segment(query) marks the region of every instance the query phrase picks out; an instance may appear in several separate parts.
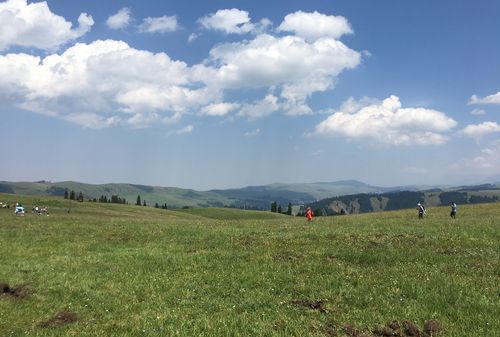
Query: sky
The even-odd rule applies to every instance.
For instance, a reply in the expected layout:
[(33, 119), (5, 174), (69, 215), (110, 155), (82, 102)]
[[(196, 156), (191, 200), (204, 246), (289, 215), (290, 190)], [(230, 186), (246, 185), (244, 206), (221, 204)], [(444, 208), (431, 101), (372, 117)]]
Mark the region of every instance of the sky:
[(2, 147), (0, 181), (76, 181), (88, 183), (127, 183), (188, 188), (200, 190), (231, 188), (276, 183), (320, 182), (354, 179), (379, 186), (476, 184), (500, 177), (500, 2), (496, 0), (420, 0), (342, 0), (210, 1), (128, 0), (46, 1), (0, 0), (0, 143)]

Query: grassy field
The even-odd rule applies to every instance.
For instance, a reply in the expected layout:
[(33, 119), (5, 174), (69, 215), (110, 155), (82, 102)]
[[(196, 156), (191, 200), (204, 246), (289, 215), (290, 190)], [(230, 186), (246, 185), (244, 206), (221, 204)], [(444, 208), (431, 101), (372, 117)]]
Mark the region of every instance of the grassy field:
[(448, 218), (449, 208), (431, 208), (426, 219), (419, 221), (414, 210), (319, 218), (308, 224), (304, 219), (267, 213), (220, 209), (172, 211), (144, 207), (71, 202), (63, 199), (0, 195), (0, 202), (20, 201), (30, 208), (34, 205), (49, 206), (50, 216), (38, 216), (29, 212), (24, 216), (15, 216), (12, 210), (0, 209), (0, 282), (10, 286), (0, 297), (0, 336), (321, 336), (382, 336), (389, 322), (398, 320), (401, 336), (408, 336), (412, 326), (423, 330), (424, 322), (430, 320), (441, 326), (440, 336), (498, 336), (500, 323), (500, 203), (460, 206), (456, 221)]

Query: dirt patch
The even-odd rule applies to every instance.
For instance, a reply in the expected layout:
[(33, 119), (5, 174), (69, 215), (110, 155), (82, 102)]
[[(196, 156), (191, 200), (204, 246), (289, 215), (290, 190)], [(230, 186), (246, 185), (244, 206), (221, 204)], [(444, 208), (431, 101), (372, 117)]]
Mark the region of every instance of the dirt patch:
[(424, 331), (427, 335), (431, 336), (435, 336), (439, 334), (442, 330), (442, 326), (440, 322), (436, 320), (429, 320), (424, 323)]
[(51, 328), (65, 325), (77, 322), (78, 318), (76, 314), (65, 310), (60, 312), (56, 315), (48, 320), (40, 323), (38, 326), (42, 328)]
[(403, 329), (406, 336), (411, 337), (418, 337), (422, 336), (422, 334), (418, 327), (413, 323), (413, 322), (405, 320), (407, 321), (403, 321)]
[(327, 258), (328, 261), (333, 262), (338, 261), (338, 257), (334, 255), (328, 255)]
[[(350, 324), (344, 324), (342, 330), (345, 335), (351, 337), (369, 337), (373, 336), (380, 337), (434, 337), (440, 334), (443, 329), (441, 323), (436, 320), (430, 320), (426, 321), (422, 330), (414, 323), (408, 320), (400, 322), (395, 320), (390, 322), (385, 325), (377, 327), (370, 332), (364, 331)], [(325, 330), (325, 334), (327, 334)]]
[(345, 324), (342, 329), (343, 329), (344, 333), (348, 336), (352, 337), (356, 337), (360, 335), (360, 330), (353, 326), (348, 324)]
[(298, 306), (304, 307), (308, 309), (315, 310), (317, 310), (323, 313), (327, 312), (328, 310), (326, 307), (326, 303), (329, 301), (323, 300), (296, 300), (289, 302), (292, 304)]
[(27, 285), (22, 285), (15, 287), (10, 287), (8, 284), (4, 283), (0, 283), (0, 296), (4, 296), (9, 297), (15, 299), (22, 299), (26, 298), (29, 294)]
[(372, 331), (375, 336), (389, 337), (394, 336), (399, 336), (399, 328), (396, 330), (393, 329), (387, 326), (381, 326), (379, 327), (378, 327)]

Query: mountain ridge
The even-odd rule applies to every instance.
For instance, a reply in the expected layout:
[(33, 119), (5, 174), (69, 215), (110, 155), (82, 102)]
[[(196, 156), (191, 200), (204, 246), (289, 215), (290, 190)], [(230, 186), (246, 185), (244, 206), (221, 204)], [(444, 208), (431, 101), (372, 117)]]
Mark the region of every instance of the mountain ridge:
[(402, 191), (411, 191), (415, 192), (440, 188), (436, 186), (421, 186), (415, 185), (388, 187), (375, 186), (356, 180), (344, 180), (328, 182), (302, 183), (278, 183), (227, 189), (213, 189), (205, 191), (175, 187), (167, 187), (124, 183), (90, 184), (71, 181), (52, 182), (44, 180), (34, 182), (18, 182), (0, 181), (0, 193), (35, 195), (44, 195), (63, 196), (66, 189), (78, 193), (82, 192), (85, 200), (98, 199), (102, 196), (107, 196), (108, 200), (113, 195), (126, 199), (129, 203), (134, 204), (138, 196), (150, 206), (157, 204), (162, 205), (166, 204), (171, 208), (196, 207), (233, 207), (238, 208), (268, 210), (273, 201), (285, 207), (290, 203), (294, 205), (301, 205), (310, 204), (325, 199), (343, 196), (362, 194), (378, 194)]

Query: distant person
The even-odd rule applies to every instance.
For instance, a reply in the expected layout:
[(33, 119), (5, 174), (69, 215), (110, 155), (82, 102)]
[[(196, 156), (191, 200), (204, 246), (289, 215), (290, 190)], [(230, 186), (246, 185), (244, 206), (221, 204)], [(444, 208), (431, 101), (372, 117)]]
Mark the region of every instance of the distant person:
[(426, 214), (425, 207), (420, 203), (418, 203), (417, 206), (418, 213), (418, 217), (419, 219), (423, 219), (425, 212)]
[(312, 221), (312, 220), (314, 216), (314, 214), (311, 208), (309, 206), (306, 211), (306, 215), (305, 213), (307, 219), (309, 220), (307, 221)]
[(451, 210), (450, 217), (455, 219), (456, 218), (457, 208), (457, 204), (453, 202), (450, 204)]

